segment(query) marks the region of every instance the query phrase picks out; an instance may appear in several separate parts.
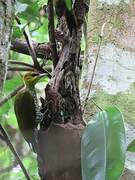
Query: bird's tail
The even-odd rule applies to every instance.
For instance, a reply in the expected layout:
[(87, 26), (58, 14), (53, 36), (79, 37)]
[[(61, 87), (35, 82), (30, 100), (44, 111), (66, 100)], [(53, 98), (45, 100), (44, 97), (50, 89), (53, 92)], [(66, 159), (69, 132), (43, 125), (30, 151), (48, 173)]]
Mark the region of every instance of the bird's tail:
[(39, 154), (38, 140), (38, 131), (36, 128), (33, 133), (32, 131), (31, 138), (30, 137), (29, 141), (27, 141), (29, 146), (31, 150), (37, 154)]

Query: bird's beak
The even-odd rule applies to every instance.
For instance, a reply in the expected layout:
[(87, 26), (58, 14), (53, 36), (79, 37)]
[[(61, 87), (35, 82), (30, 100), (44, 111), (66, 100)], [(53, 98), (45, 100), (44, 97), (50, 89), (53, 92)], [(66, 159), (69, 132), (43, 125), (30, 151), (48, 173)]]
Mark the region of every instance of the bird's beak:
[(41, 78), (47, 75), (46, 73), (42, 73), (44, 74), (39, 74), (39, 78)]

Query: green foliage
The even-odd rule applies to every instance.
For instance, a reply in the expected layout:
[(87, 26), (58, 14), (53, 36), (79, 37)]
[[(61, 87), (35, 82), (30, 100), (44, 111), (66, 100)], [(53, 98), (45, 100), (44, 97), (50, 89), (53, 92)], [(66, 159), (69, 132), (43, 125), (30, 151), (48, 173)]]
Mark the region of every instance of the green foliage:
[(128, 146), (127, 150), (131, 152), (135, 152), (135, 138)]
[[(14, 112), (13, 103), (14, 105), (14, 97), (13, 99), (4, 104), (0, 109), (0, 114), (2, 126), (3, 125), (11, 138), (13, 135), (12, 133), (12, 129), (15, 130), (16, 130), (15, 136), (18, 136), (18, 127), (16, 119)], [(25, 153), (25, 157), (21, 157), (22, 160), (24, 165), (28, 171), (32, 179), (38, 180), (39, 178), (38, 174), (36, 157), (31, 153), (27, 152), (27, 147), (25, 151), (25, 148), (26, 144), (25, 142), (24, 148), (21, 150), (26, 152)], [(5, 144), (1, 144), (3, 145), (0, 145), (0, 163), (1, 165), (0, 170), (4, 169), (12, 165), (14, 161), (14, 157), (10, 150), (9, 149)], [(16, 179), (17, 180), (25, 180), (24, 174), (23, 173), (19, 165), (14, 166), (11, 170), (0, 174), (0, 179), (4, 180), (8, 179), (12, 180)], [(19, 85), (22, 84), (22, 79), (20, 75), (15, 74), (13, 77), (5, 81), (4, 92), (4, 96), (6, 96), (12, 91)], [(46, 84), (47, 80), (47, 79), (42, 79), (41, 85), (44, 81)], [(15, 138), (13, 137), (13, 140), (12, 137), (11, 140), (16, 143), (15, 144), (17, 143)], [(42, 86), (38, 85), (38, 89), (41, 89), (41, 87)]]
[[(12, 37), (13, 39), (18, 38), (19, 38), (23, 37), (22, 28), (23, 25), (24, 27), (27, 23), (29, 26), (30, 32), (34, 34), (35, 35), (36, 33), (36, 40), (39, 41), (41, 40), (42, 42), (45, 41), (45, 43), (48, 39), (48, 33), (47, 26), (48, 28), (47, 22), (47, 18), (40, 15), (40, 10), (42, 5), (43, 5), (48, 1), (46, 0), (28, 0), (30, 1), (24, 0), (18, 0), (16, 3), (16, 14), (19, 18), (22, 24), (20, 27), (20, 25), (18, 26), (15, 20), (13, 27), (13, 32)], [(43, 25), (44, 25), (42, 29), (41, 26)], [(38, 35), (40, 36), (38, 40)], [(38, 31), (39, 29), (39, 33)], [(41, 37), (42, 35), (42, 39)]]
[(12, 163), (13, 159), (13, 158), (9, 149), (7, 148), (5, 147), (7, 146), (1, 145), (0, 146), (0, 164), (3, 166), (0, 168), (4, 168), (3, 169), (10, 165)]
[(12, 37), (13, 39), (20, 38), (22, 38), (20, 37), (24, 34), (23, 33), (19, 27), (15, 25), (13, 27), (13, 32)]
[[(3, 89), (4, 94), (3, 97), (5, 97), (19, 85), (22, 83), (21, 77), (19, 76), (14, 76), (13, 78), (5, 81), (4, 91)], [(8, 118), (8, 114), (11, 110), (12, 108), (13, 110), (13, 103), (11, 99), (10, 101), (9, 101), (2, 106), (2, 108), (0, 108), (0, 114), (1, 118)], [(11, 123), (12, 125), (12, 122)]]
[(123, 172), (125, 160), (126, 145), (125, 138), (125, 132), (123, 118), (121, 112), (115, 107), (109, 107), (104, 111), (97, 113), (97, 114), (94, 119), (90, 121), (85, 129), (82, 137), (81, 146), (81, 154), (82, 174), (83, 180), (95, 180), (99, 179), (106, 180), (119, 180)]
[(9, 79), (5, 81), (4, 92), (6, 94), (7, 94), (16, 88), (16, 87), (22, 83), (22, 79), (20, 75), (18, 75), (14, 74), (16, 75), (11, 78), (13, 79)]
[[(23, 40), (24, 38), (23, 31), (25, 26), (27, 25), (29, 29), (32, 40), (33, 40), (39, 43), (45, 42), (49, 42), (48, 31), (48, 21), (47, 17), (40, 14), (40, 12), (41, 6), (47, 3), (47, 0), (17, 0), (16, 2), (15, 13), (19, 18), (21, 22), (21, 26), (17, 24), (16, 20), (14, 20), (13, 26), (12, 39), (14, 39), (18, 38)], [(26, 143), (23, 142), (23, 137), (22, 139), (18, 136), (20, 135), (19, 131), (18, 126), (14, 112), (14, 98), (10, 100), (1, 107), (0, 108), (0, 121), (1, 123), (5, 128), (8, 133), (11, 140), (14, 144), (14, 146), (18, 145), (18, 138), (21, 142), (23, 146), (21, 150), (21, 158), (24, 164), (30, 175), (32, 180), (37, 180), (39, 179), (38, 174), (36, 158), (33, 154), (28, 151)], [(0, 170), (4, 168), (8, 167), (12, 165), (14, 161), (14, 156), (4, 142), (0, 147), (0, 166), (1, 164)], [(3, 92), (4, 92), (3, 98), (7, 96), (9, 94), (18, 86), (22, 83), (22, 79), (20, 75), (19, 76), (16, 72), (11, 75), (9, 79), (5, 81), (5, 84)], [(0, 174), (0, 179), (5, 180), (9, 179), (12, 180), (16, 179), (17, 180), (25, 180), (25, 178), (19, 165), (16, 165), (16, 166), (12, 168), (8, 171)], [(12, 60), (16, 60), (28, 63), (32, 63), (31, 57), (26, 55), (21, 54), (11, 51), (9, 57)], [(39, 93), (40, 94), (37, 95), (42, 96), (40, 89), (46, 85), (44, 84), (48, 82), (48, 79), (42, 79), (40, 83), (36, 86)], [(70, 0), (65, 0), (67, 6), (70, 11), (72, 7), (72, 1)], [(84, 41), (82, 38), (82, 48), (84, 51)], [(55, 23), (57, 23), (57, 19), (55, 17)], [(52, 64), (52, 62), (50, 63), (48, 64)]]
[[(36, 157), (32, 156), (34, 155), (29, 155), (29, 156), (24, 158), (23, 160), (23, 164), (24, 164), (26, 168), (29, 173), (32, 180), (38, 180), (40, 179), (37, 172), (38, 172), (37, 169)], [(9, 179), (12, 180), (16, 179), (17, 180), (24, 180), (26, 179), (19, 165), (17, 163), (11, 170), (11, 172), (5, 172), (0, 175), (0, 179), (5, 180)], [(13, 163), (13, 156), (11, 160), (11, 152), (6, 149), (4, 149), (4, 155), (2, 160), (1, 155), (0, 158), (0, 162), (2, 165), (2, 167), (3, 169), (9, 166)], [(0, 146), (0, 151), (2, 154), (2, 149)], [(6, 155), (6, 159), (5, 157)], [(8, 161), (10, 162), (7, 162)]]
[(24, 162), (25, 166), (29, 173), (33, 180), (34, 179), (39, 180), (39, 178), (37, 168), (37, 164), (36, 157), (31, 155), (30, 156), (23, 159), (23, 164)]
[(65, 0), (66, 5), (69, 10), (73, 9), (72, 8), (72, 0)]
[(32, 22), (30, 21), (34, 22), (38, 22), (40, 20), (39, 7), (37, 2), (35, 0), (34, 4), (33, 2), (29, 4), (26, 10), (18, 14), (19, 17), (26, 20), (28, 22)]

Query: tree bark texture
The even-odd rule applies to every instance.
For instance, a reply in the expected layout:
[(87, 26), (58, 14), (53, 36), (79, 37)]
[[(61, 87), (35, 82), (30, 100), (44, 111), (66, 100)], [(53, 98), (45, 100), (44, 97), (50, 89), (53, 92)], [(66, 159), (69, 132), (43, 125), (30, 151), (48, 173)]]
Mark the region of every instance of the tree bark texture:
[(82, 25), (84, 21), (84, 17), (86, 12), (86, 6), (85, 1), (80, 1), (76, 1), (75, 12), (78, 24), (76, 29), (74, 29), (71, 36), (67, 36), (67, 30), (64, 17), (61, 18), (61, 28), (64, 33), (68, 38), (65, 37), (66, 41), (62, 45), (62, 50), (59, 56), (59, 59), (53, 73), (53, 76), (48, 84), (45, 89), (45, 100), (42, 99), (42, 111), (44, 114), (44, 120), (41, 125), (41, 129), (39, 132), (39, 145), (40, 153), (38, 157), (39, 173), (42, 180), (76, 180), (81, 180), (80, 154), (80, 150), (81, 134), (84, 127), (82, 116), (80, 100), (79, 89), (79, 77), (80, 69), (79, 64), (80, 46), (82, 31)]
[(60, 125), (52, 123), (50, 127), (47, 131), (40, 131), (40, 137), (39, 141), (40, 147), (40, 155), (42, 158), (39, 162), (40, 167), (39, 172), (40, 176), (42, 180), (81, 180), (81, 173), (80, 152), (81, 149), (80, 146), (82, 132), (84, 127), (81, 125), (74, 125), (70, 123), (68, 123), (65, 125)]
[(15, 4), (14, 0), (5, 0), (7, 1), (1, 0), (0, 3), (0, 93), (2, 90), (4, 81), (6, 77), (7, 65), (8, 56), (8, 52), (10, 47), (11, 33), (12, 23), (14, 12), (14, 4)]
[[(83, 64), (82, 79), (81, 92), (82, 102), (84, 102), (88, 92), (88, 88), (90, 83), (98, 51), (99, 45), (99, 41), (98, 41), (103, 25), (105, 25), (103, 31), (103, 36), (95, 72), (87, 105), (85, 109), (84, 120), (87, 121), (99, 110), (93, 103), (92, 98), (96, 104), (105, 109), (109, 106), (116, 106), (120, 109), (124, 116), (125, 121), (129, 123), (129, 124), (125, 123), (126, 129), (126, 133), (127, 139), (131, 139), (127, 142), (127, 146), (134, 138), (133, 130), (135, 129), (135, 70), (135, 33), (134, 29), (135, 25), (135, 0), (127, 1), (120, 1), (116, 0), (112, 1), (104, 0), (105, 1), (96, 0), (91, 0), (90, 9), (88, 16), (87, 41), (88, 42), (87, 47), (86, 57)], [(125, 165), (126, 169), (121, 179), (127, 180), (131, 179), (135, 179), (135, 156), (130, 156), (133, 153), (127, 152), (126, 156), (126, 161)], [(132, 124), (133, 126), (131, 129), (130, 124)]]
[[(51, 52), (50, 48), (49, 43), (47, 44), (39, 43), (41, 44), (34, 42), (33, 43), (33, 44), (36, 54), (38, 58), (42, 58), (51, 59)], [(30, 55), (27, 43), (25, 41), (17, 39), (13, 40), (12, 40), (10, 49), (19, 53), (26, 54), (26, 55)]]

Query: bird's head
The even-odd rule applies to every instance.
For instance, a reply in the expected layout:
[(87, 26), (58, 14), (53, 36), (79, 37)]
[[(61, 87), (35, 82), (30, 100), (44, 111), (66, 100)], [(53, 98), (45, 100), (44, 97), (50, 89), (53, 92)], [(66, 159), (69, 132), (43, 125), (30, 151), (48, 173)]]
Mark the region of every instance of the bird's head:
[(45, 73), (43, 74), (41, 74), (37, 72), (30, 72), (26, 73), (23, 77), (24, 84), (28, 87), (34, 87), (37, 82), (38, 82), (40, 78), (46, 75)]

